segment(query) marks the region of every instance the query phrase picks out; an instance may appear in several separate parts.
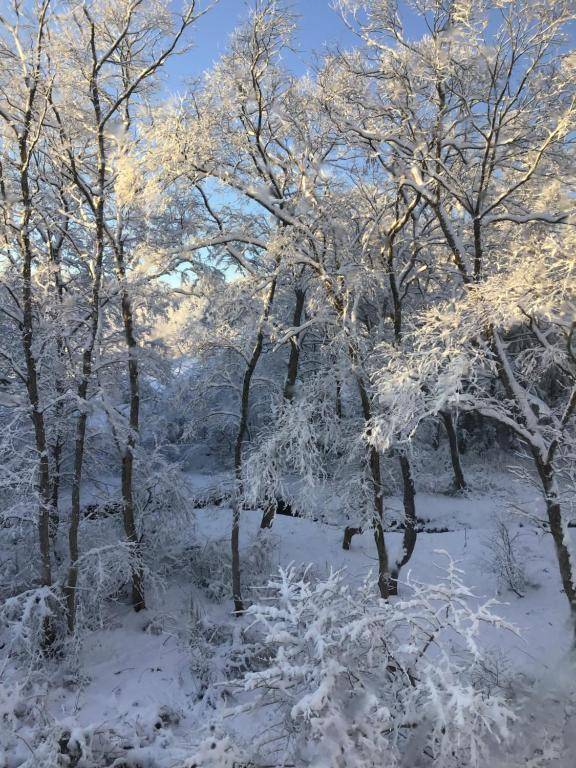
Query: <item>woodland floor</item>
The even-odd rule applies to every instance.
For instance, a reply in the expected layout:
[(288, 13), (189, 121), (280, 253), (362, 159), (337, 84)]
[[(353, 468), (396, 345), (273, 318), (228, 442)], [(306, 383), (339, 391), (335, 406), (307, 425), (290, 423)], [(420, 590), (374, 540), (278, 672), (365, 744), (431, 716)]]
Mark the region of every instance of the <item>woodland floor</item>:
[[(51, 663), (36, 682), (43, 689), (42, 720), (83, 740), (89, 733), (93, 752), (102, 762), (79, 761), (78, 766), (118, 765), (139, 768), (169, 768), (188, 758), (203, 729), (219, 718), (221, 707), (234, 702), (234, 695), (225, 684), (231, 668), (230, 659), (239, 653), (245, 621), (233, 618), (226, 594), (226, 569), (215, 565), (218, 553), (226, 564), (231, 509), (223, 506), (210, 506), (192, 511), (189, 531), (181, 536), (165, 563), (165, 577), (148, 597), (148, 610), (135, 615), (121, 598), (107, 607), (99, 628), (88, 633), (69, 660)], [(569, 661), (570, 637), (566, 599), (561, 589), (551, 539), (523, 517), (513, 517), (512, 532), (518, 533), (517, 551), (525, 567), (529, 585), (523, 598), (501, 586), (489, 567), (488, 542), (498, 515), (520, 507), (526, 514), (542, 514), (537, 491), (493, 473), (491, 490), (458, 496), (418, 493), (418, 515), (426, 521), (424, 527), (444, 532), (420, 532), (414, 557), (403, 575), (430, 582), (438, 578), (444, 550), (463, 565), (466, 583), (482, 596), (496, 596), (502, 603), (496, 612), (519, 628), (519, 634), (492, 630), (482, 639), (490, 651), (486, 677), (513, 694), (520, 717), (509, 751), (503, 752), (494, 767), (573, 768), (576, 751), (576, 677)], [(252, 601), (266, 580), (266, 571), (289, 563), (310, 564), (319, 575), (331, 568), (344, 568), (350, 581), (360, 581), (376, 564), (370, 531), (354, 538), (350, 552), (341, 550), (342, 527), (279, 515), (271, 532), (259, 533), (260, 514), (256, 511), (243, 514), (241, 540), (246, 560), (247, 598)], [(15, 734), (5, 732), (0, 742), (0, 767), (14, 768), (31, 759), (33, 732), (39, 721), (24, 717)], [(249, 738), (251, 729), (262, 731), (267, 723), (237, 719), (239, 738)], [(23, 669), (4, 660), (0, 681), (7, 683), (23, 676)], [(401, 533), (391, 532), (386, 536), (391, 552), (400, 546)], [(388, 508), (402, 509), (399, 497), (387, 498)], [(194, 476), (190, 482), (213, 484), (213, 478)], [(35, 764), (45, 765), (40, 752)], [(408, 588), (401, 584), (400, 595)]]

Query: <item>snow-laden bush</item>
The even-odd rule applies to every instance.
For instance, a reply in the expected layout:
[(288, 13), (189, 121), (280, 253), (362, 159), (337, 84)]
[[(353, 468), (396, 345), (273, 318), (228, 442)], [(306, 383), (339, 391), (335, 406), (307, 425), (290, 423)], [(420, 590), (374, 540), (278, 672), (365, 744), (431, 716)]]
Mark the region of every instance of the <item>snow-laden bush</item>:
[(221, 732), (212, 725), (209, 734), (202, 740), (190, 758), (186, 760), (183, 766), (178, 768), (251, 768), (254, 764), (244, 760), (241, 750), (229, 736)]
[(79, 559), (78, 606), (78, 628), (86, 628), (103, 627), (106, 615), (105, 608), (110, 601), (123, 599), (130, 581), (133, 568), (138, 568), (142, 571), (148, 587), (152, 584), (159, 587), (159, 581), (147, 566), (138, 549), (128, 542), (113, 542), (115, 543), (94, 546), (83, 553)]
[(38, 676), (29, 676), (27, 682), (4, 680), (0, 680), (0, 765), (5, 768), (63, 768), (71, 763), (63, 763), (59, 742), (60, 730), (46, 707), (47, 692), (45, 680), (40, 681)]
[[(197, 698), (215, 706), (222, 700), (221, 679), (235, 679), (248, 670), (260, 669), (268, 651), (262, 646), (260, 634), (244, 624), (236, 622), (231, 626), (228, 621), (215, 622), (213, 617), (209, 618), (199, 602), (192, 598), (186, 630), (187, 641), (190, 648), (190, 663), (197, 685)], [(231, 564), (229, 549), (222, 541), (208, 542), (192, 552), (192, 579), (212, 601), (222, 602), (230, 598)], [(265, 592), (270, 573), (276, 569), (277, 540), (275, 536), (266, 535), (257, 537), (246, 550), (243, 559), (247, 593), (257, 590), (259, 597)]]
[[(220, 602), (230, 597), (231, 593), (231, 557), (228, 542), (218, 541), (207, 541), (203, 545), (195, 547), (191, 553), (192, 581), (205, 592), (212, 601)], [(274, 570), (277, 554), (277, 538), (272, 536), (259, 536), (243, 551), (242, 560), (245, 588), (249, 591), (255, 588), (259, 588), (267, 583), (270, 573)]]
[(299, 384), (296, 396), (291, 400), (276, 404), (272, 413), (273, 418), (261, 431), (245, 454), (243, 480), (244, 501), (248, 507), (267, 507), (280, 498), (288, 502), (299, 515), (313, 517), (327, 515), (334, 521), (342, 522), (347, 519), (370, 522), (371, 517), (372, 491), (366, 464), (366, 448), (362, 436), (361, 420), (355, 410), (347, 417), (337, 416), (334, 405), (334, 379), (324, 370)]
[(34, 667), (41, 661), (46, 651), (55, 652), (54, 638), (59, 635), (61, 627), (63, 612), (61, 602), (56, 589), (44, 586), (31, 589), (9, 598), (0, 607), (0, 635), (5, 652), (11, 657), (21, 657), (29, 667)]
[(129, 713), (116, 718), (112, 721), (105, 719), (86, 725), (81, 724), (74, 713), (62, 718), (63, 711), (57, 714), (49, 704), (50, 693), (56, 679), (48, 680), (45, 676), (37, 675), (25, 683), (0, 681), (0, 767), (5, 768), (101, 768), (105, 766), (117, 768), (156, 768), (175, 763), (176, 755), (186, 757), (186, 751), (177, 751), (172, 728), (179, 723), (179, 713), (167, 706), (160, 707), (156, 712), (139, 712), (131, 717)]
[(489, 695), (472, 684), (472, 673), (484, 655), (477, 641), (481, 624), (513, 629), (492, 612), (494, 601), (481, 602), (462, 582), (462, 571), (449, 559), (443, 580), (431, 585), (409, 580), (410, 598), (392, 603), (376, 597), (377, 591), (371, 576), (356, 590), (347, 585), (341, 572), (332, 572), (325, 581), (313, 581), (292, 568), (280, 569), (279, 577), (268, 585), (274, 597), (268, 603), (253, 605), (247, 612), (264, 630), (264, 643), (271, 653), (271, 661), (263, 670), (247, 673), (238, 684), (242, 690), (258, 692), (249, 705), (259, 710), (267, 706), (273, 723), (264, 740), (285, 755), (287, 751), (295, 765), (328, 768), (392, 768), (407, 758), (411, 767), (433, 765), (443, 768), (484, 765), (489, 745), (507, 737), (509, 723), (515, 718), (505, 699), (497, 693)]
[(521, 536), (520, 530), (512, 533), (508, 524), (501, 518), (496, 521), (495, 529), (484, 543), (486, 553), (482, 561), (483, 565), (488, 572), (496, 576), (499, 588), (507, 589), (523, 598), (529, 586), (529, 582), (523, 560), (523, 555), (519, 540)]

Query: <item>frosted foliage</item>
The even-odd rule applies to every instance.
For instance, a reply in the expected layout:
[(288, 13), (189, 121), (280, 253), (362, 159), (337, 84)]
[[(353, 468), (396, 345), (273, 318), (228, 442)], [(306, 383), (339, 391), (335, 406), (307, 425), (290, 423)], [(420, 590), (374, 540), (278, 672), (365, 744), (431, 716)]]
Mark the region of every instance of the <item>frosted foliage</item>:
[(295, 401), (290, 403), (282, 403), (278, 406), (273, 425), (263, 435), (257, 450), (253, 451), (246, 461), (246, 494), (248, 501), (253, 503), (284, 493), (283, 480), (293, 475), (311, 491), (326, 477), (327, 460), (331, 454), (335, 454), (342, 439), (342, 426), (334, 414), (334, 404), (324, 386), (323, 377), (315, 377), (307, 383), (306, 388), (301, 388)]
[(47, 621), (56, 622), (60, 606), (58, 598), (54, 590), (46, 587), (41, 587), (23, 592), (4, 601), (0, 609), (0, 629), (5, 632), (6, 644), (10, 653), (15, 655), (22, 656), (31, 664), (35, 663), (41, 655), (44, 629)]
[[(575, 305), (576, 263), (572, 251), (555, 239), (532, 242), (507, 254), (508, 266), (477, 286), (471, 286), (461, 298), (438, 305), (414, 318), (414, 328), (410, 337), (412, 348), (401, 353), (384, 346), (380, 349), (387, 365), (374, 373), (381, 404), (386, 410), (386, 418), (379, 419), (370, 439), (382, 446), (389, 446), (396, 438), (409, 439), (421, 421), (448, 406), (479, 411), (512, 425), (517, 421), (505, 402), (499, 401), (490, 393), (489, 381), (498, 375), (498, 359), (492, 340), (494, 332), (505, 334), (523, 326), (541, 325), (552, 340), (537, 344), (515, 355), (515, 368), (527, 390), (526, 398), (531, 400), (531, 383), (555, 365), (570, 368), (571, 364), (565, 338), (570, 328)], [(552, 433), (559, 422), (541, 425), (541, 431)], [(534, 258), (536, 248), (541, 256)]]
[(520, 597), (525, 595), (529, 583), (526, 573), (524, 559), (525, 555), (520, 545), (521, 531), (512, 532), (503, 519), (498, 519), (495, 524), (495, 530), (485, 543), (486, 555), (483, 559), (483, 566), (497, 578), (499, 587), (510, 590)]
[(314, 517), (330, 514), (330, 508), (335, 506), (341, 516), (360, 521), (370, 517), (369, 507), (370, 491), (366, 467), (365, 450), (356, 419), (343, 419), (336, 414), (334, 404), (334, 382), (331, 376), (319, 374), (298, 385), (292, 401), (278, 403), (272, 413), (272, 420), (261, 432), (257, 445), (247, 453), (244, 465), (244, 498), (249, 506), (265, 505), (279, 498), (289, 500), (293, 508), (303, 516)]
[(192, 757), (191, 757), (183, 764), (182, 768), (236, 768), (243, 763), (248, 765), (251, 763), (244, 763), (243, 758), (242, 752), (229, 736), (223, 735), (214, 729), (212, 733), (205, 738), (200, 744)]
[(463, 572), (449, 558), (442, 581), (429, 586), (408, 578), (409, 597), (395, 603), (379, 600), (371, 577), (355, 590), (347, 585), (341, 572), (332, 572), (325, 581), (313, 581), (290, 566), (269, 584), (270, 602), (253, 605), (248, 613), (262, 627), (265, 643), (275, 656), (266, 670), (246, 674), (241, 686), (257, 693), (253, 707), (268, 707), (277, 719), (277, 727), (298, 764), (342, 768), (400, 765), (405, 754), (411, 754), (415, 765), (435, 764), (443, 768), (484, 765), (490, 744), (508, 737), (508, 727), (514, 717), (507, 703), (499, 694), (488, 695), (473, 686), (471, 673), (484, 657), (478, 637), (482, 623), (506, 630), (512, 629), (494, 613), (494, 601), (482, 602), (462, 583)]

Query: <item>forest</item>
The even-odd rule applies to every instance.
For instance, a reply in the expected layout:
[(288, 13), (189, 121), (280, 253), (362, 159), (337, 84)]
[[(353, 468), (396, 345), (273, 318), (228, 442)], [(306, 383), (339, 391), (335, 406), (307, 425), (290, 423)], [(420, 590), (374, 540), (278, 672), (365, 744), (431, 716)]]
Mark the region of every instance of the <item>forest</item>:
[[(573, 768), (576, 752), (576, 58), (576, 3), (562, 0), (232, 0), (240, 24), (188, 73), (216, 0), (0, 0), (0, 768)], [(307, 10), (326, 12), (342, 37), (299, 55)], [(174, 85), (174, 66), (186, 85)]]

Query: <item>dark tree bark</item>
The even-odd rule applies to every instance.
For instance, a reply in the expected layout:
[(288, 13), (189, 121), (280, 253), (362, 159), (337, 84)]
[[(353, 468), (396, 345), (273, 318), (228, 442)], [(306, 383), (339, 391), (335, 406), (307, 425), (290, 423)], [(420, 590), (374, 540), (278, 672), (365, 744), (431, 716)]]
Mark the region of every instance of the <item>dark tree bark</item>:
[(132, 604), (136, 612), (145, 609), (144, 580), (141, 562), (141, 539), (138, 534), (135, 516), (134, 491), (134, 456), (139, 432), (140, 410), (140, 398), (138, 348), (134, 328), (134, 318), (131, 299), (127, 285), (124, 251), (121, 233), (121, 225), (119, 222), (119, 237), (115, 246), (115, 252), (118, 274), (121, 285), (121, 304), (125, 341), (128, 353), (129, 411), (128, 433), (122, 455), (121, 468), (122, 511), (125, 536), (131, 546), (134, 559), (131, 570), (132, 583), (131, 588)]
[(350, 550), (352, 538), (356, 535), (359, 535), (363, 533), (363, 529), (360, 527), (345, 526), (342, 548), (347, 551)]
[[(104, 65), (113, 63), (113, 56), (119, 47), (129, 44), (132, 35), (129, 31), (136, 6), (130, 8), (125, 20), (126, 28), (117, 38), (112, 46), (105, 45), (103, 50), (98, 35), (97, 25), (92, 18), (88, 7), (81, 8), (89, 30), (89, 51), (91, 67), (89, 75), (89, 94), (94, 119), (92, 127), (96, 144), (94, 163), (96, 178), (92, 185), (88, 184), (77, 171), (73, 150), (67, 149), (70, 173), (93, 215), (95, 227), (90, 313), (87, 319), (88, 339), (84, 347), (81, 376), (76, 395), (81, 405), (76, 427), (71, 517), (69, 532), (70, 564), (65, 592), (68, 608), (68, 627), (72, 630), (75, 624), (76, 590), (78, 571), (78, 531), (80, 516), (80, 496), (85, 447), (87, 412), (84, 403), (92, 373), (93, 355), (98, 334), (105, 238), (115, 244), (107, 229), (104, 201), (108, 187), (107, 182), (106, 136), (109, 129), (108, 124), (129, 101), (142, 82), (154, 74), (174, 51), (185, 30), (196, 19), (193, 4), (183, 16), (171, 39), (163, 50), (156, 51), (147, 66), (139, 67), (132, 78), (124, 79), (124, 90), (113, 99), (100, 89), (99, 77)], [(130, 527), (130, 507), (134, 505), (130, 492), (133, 463), (132, 451), (127, 451), (124, 457), (122, 473), (123, 495), (127, 501), (124, 520), (128, 522), (129, 537), (138, 545), (135, 528)], [(136, 588), (132, 591), (135, 605), (144, 606), (136, 574)], [(54, 107), (55, 115), (62, 135), (65, 131)], [(125, 307), (123, 302), (122, 309), (124, 317)]]
[(537, 449), (532, 449), (532, 453), (542, 485), (548, 520), (557, 558), (562, 585), (569, 603), (576, 645), (576, 576), (567, 541), (567, 528), (563, 523), (562, 511), (558, 496), (557, 480), (552, 462), (543, 461)]
[(248, 362), (243, 378), (239, 427), (235, 443), (234, 458), (235, 475), (237, 487), (232, 506), (231, 550), (232, 560), (232, 592), (235, 611), (237, 615), (244, 613), (244, 603), (242, 598), (241, 579), (241, 569), (239, 549), (239, 538), (241, 511), (241, 499), (243, 488), (242, 474), (243, 446), (248, 426), (251, 384), (254, 373), (262, 353), (265, 330), (273, 303), (276, 289), (276, 278), (273, 278), (265, 303), (264, 310), (259, 323), (255, 344)]
[(90, 82), (90, 97), (95, 118), (97, 147), (96, 166), (97, 179), (96, 183), (97, 193), (93, 202), (93, 210), (95, 225), (93, 271), (90, 310), (88, 321), (88, 338), (83, 351), (81, 375), (77, 391), (77, 401), (81, 404), (76, 424), (71, 501), (71, 512), (68, 536), (69, 548), (69, 564), (67, 580), (64, 589), (67, 606), (67, 621), (69, 633), (74, 631), (76, 622), (76, 592), (78, 577), (78, 559), (79, 555), (78, 536), (81, 512), (81, 492), (88, 412), (86, 405), (89, 384), (92, 376), (93, 356), (99, 329), (102, 274), (103, 270), (105, 227), (104, 208), (106, 173), (105, 130), (103, 123), (99, 89), (97, 80), (98, 64), (93, 33), (92, 40), (92, 72)]
[(454, 476), (454, 487), (458, 492), (467, 488), (462, 468), (456, 428), (452, 415), (449, 411), (442, 411), (441, 416), (445, 427), (449, 442), (451, 460)]
[(542, 435), (535, 433), (538, 423), (536, 414), (525, 396), (524, 391), (516, 378), (513, 365), (498, 331), (492, 328), (490, 332), (492, 349), (497, 363), (498, 375), (510, 399), (516, 403), (521, 427), (518, 431), (521, 438), (526, 441), (526, 433), (530, 434), (531, 438), (528, 443), (540, 480), (563, 588), (569, 603), (574, 635), (574, 644), (576, 648), (576, 576), (567, 539), (568, 535), (567, 526), (564, 521), (559, 499), (558, 486), (554, 463), (564, 432), (576, 412), (576, 381), (574, 384), (564, 412), (560, 420), (559, 431), (546, 450), (543, 445)]
[(276, 503), (270, 503), (264, 511), (259, 529), (263, 530), (272, 528), (273, 523), (276, 515)]
[(480, 211), (481, 199), (479, 195), (475, 218), (474, 218), (473, 222), (474, 250), (474, 260), (473, 277), (475, 282), (479, 282), (481, 278), (482, 274), (483, 249), (482, 244), (481, 219), (479, 216)]
[(335, 385), (335, 411), (338, 419), (342, 419), (343, 417), (342, 396), (340, 379), (337, 374)]
[[(65, 342), (62, 334), (58, 332), (56, 343), (57, 370), (55, 386), (57, 398), (57, 402), (54, 411), (54, 420), (56, 427), (56, 434), (51, 450), (51, 504), (50, 535), (54, 545), (60, 523), (59, 502), (62, 457), (65, 439), (65, 430), (62, 422), (64, 414), (64, 405), (66, 390), (66, 384), (64, 378), (65, 356)], [(61, 251), (69, 229), (70, 211), (68, 200), (65, 194), (61, 191), (60, 195), (64, 216), (59, 228), (59, 233), (56, 239), (52, 239), (51, 234), (47, 232), (46, 237), (54, 273), (54, 292), (57, 309), (57, 321), (61, 316), (64, 290), (61, 269)]]
[(61, 477), (61, 467), (63, 443), (61, 435), (58, 434), (51, 451), (52, 460), (51, 483), (50, 535), (54, 543), (57, 535), (60, 522), (59, 505), (59, 497)]
[[(385, 599), (389, 597), (391, 580), (388, 556), (385, 540), (383, 526), (384, 510), (381, 477), (380, 454), (374, 446), (370, 445), (368, 449), (368, 463), (373, 496), (373, 504), (372, 523), (378, 559), (379, 572), (378, 583), (380, 594)], [(371, 405), (364, 381), (361, 376), (357, 375), (357, 382), (365, 423), (369, 424), (371, 420)]]
[[(40, 404), (40, 392), (38, 366), (34, 348), (34, 307), (32, 283), (32, 271), (34, 256), (30, 235), (32, 220), (33, 201), (30, 189), (29, 171), (34, 143), (31, 133), (41, 72), (41, 60), (48, 4), (45, 0), (39, 12), (33, 63), (30, 74), (26, 79), (27, 93), (21, 128), (17, 138), (18, 148), (18, 168), (22, 213), (18, 234), (18, 240), (22, 263), (22, 288), (21, 301), (22, 305), (21, 340), (25, 364), (25, 382), (30, 408), (29, 412), (33, 427), (36, 453), (38, 457), (37, 484), (39, 505), (37, 526), (40, 558), (40, 583), (44, 586), (52, 586), (52, 577), (50, 543), (51, 487), (47, 434), (43, 409)], [(53, 627), (48, 619), (44, 625), (44, 645), (50, 645), (54, 638)]]
[[(295, 386), (297, 378), (300, 355), (300, 346), (298, 336), (293, 336), (290, 341), (290, 350), (287, 374), (284, 390), (284, 398), (289, 401), (293, 400)], [(305, 291), (300, 288), (295, 288), (296, 301), (295, 303), (292, 321), (292, 327), (296, 328), (301, 325), (303, 312), (305, 303)]]
[[(31, 206), (27, 173), (21, 173), (21, 186), (24, 209), (22, 220), (22, 227), (19, 238), (23, 257), (22, 280), (22, 332), (21, 336), (26, 368), (26, 384), (35, 439), (35, 445), (38, 456), (38, 484), (39, 498), (38, 535), (40, 551), (40, 581), (43, 586), (52, 586), (50, 548), (50, 516), (52, 509), (51, 488), (49, 460), (44, 414), (40, 406), (38, 375), (37, 363), (33, 348), (34, 329), (33, 325), (32, 270), (33, 256), (28, 231), (30, 222)], [(26, 159), (27, 155), (26, 145), (21, 141), (21, 158)]]
[[(372, 444), (367, 447), (367, 461), (372, 492), (372, 511), (371, 522), (373, 529), (378, 561), (378, 586), (381, 597), (387, 599), (389, 595), (390, 581), (390, 569), (383, 527), (384, 509), (380, 460), (380, 453)], [(353, 369), (356, 373), (356, 382), (360, 399), (362, 413), (366, 427), (370, 424), (372, 417), (371, 401), (362, 375), (358, 371), (359, 365), (358, 352), (351, 341), (348, 346), (348, 354)], [(327, 284), (326, 286), (329, 298), (335, 310), (341, 318), (345, 318), (345, 308), (341, 298), (334, 290), (333, 286)]]
[[(284, 387), (283, 396), (286, 401), (291, 402), (294, 396), (295, 385), (297, 379), (300, 356), (300, 346), (298, 337), (292, 337), (290, 341), (290, 349), (286, 379)], [(292, 320), (292, 328), (300, 327), (305, 303), (305, 291), (300, 288), (295, 288), (295, 292), (296, 300)], [(276, 512), (277, 504), (270, 504), (264, 511), (259, 529), (263, 530), (272, 528)]]
[[(401, 568), (409, 562), (415, 549), (417, 538), (416, 521), (415, 491), (411, 466), (408, 456), (402, 451), (399, 456), (403, 484), (404, 529), (401, 555), (396, 561), (391, 570), (390, 587), (390, 595), (396, 595), (398, 590), (398, 578)], [(394, 232), (389, 239), (387, 263), (389, 282), (393, 304), (393, 315), (394, 339), (397, 347), (401, 346), (403, 333), (403, 313), (402, 300), (399, 289), (394, 268)], [(413, 208), (415, 202), (408, 209), (409, 213)]]
[(414, 551), (417, 539), (416, 520), (415, 490), (410, 462), (408, 458), (405, 454), (400, 454), (399, 459), (402, 473), (403, 485), (404, 525), (402, 548), (400, 557), (396, 561), (391, 570), (391, 581), (390, 594), (396, 595), (398, 590), (398, 579), (400, 571), (409, 561)]

